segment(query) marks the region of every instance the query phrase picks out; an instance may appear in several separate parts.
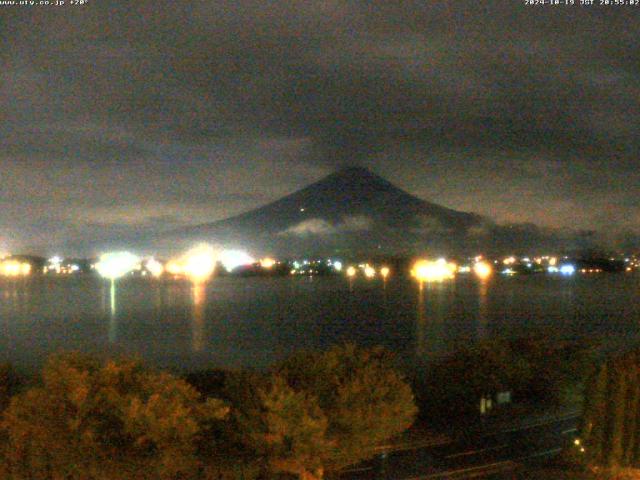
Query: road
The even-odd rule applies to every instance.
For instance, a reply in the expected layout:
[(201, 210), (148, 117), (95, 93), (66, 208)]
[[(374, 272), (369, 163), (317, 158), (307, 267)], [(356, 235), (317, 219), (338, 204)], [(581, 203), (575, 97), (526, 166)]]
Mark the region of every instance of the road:
[(493, 477), (497, 474), (512, 471), (527, 463), (543, 460), (560, 452), (562, 448), (572, 443), (577, 433), (578, 416), (574, 415), (567, 415), (559, 418), (522, 424), (516, 427), (507, 427), (502, 430), (470, 435), (468, 439), (415, 448), (409, 447), (384, 454), (343, 473), (340, 479), (351, 480), (391, 479), (396, 480), (430, 480)]

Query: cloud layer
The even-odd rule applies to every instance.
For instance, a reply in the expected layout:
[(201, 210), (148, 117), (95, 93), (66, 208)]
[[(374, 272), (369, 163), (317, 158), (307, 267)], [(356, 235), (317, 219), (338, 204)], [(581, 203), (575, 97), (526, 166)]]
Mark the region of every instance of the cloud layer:
[(372, 225), (371, 221), (368, 217), (362, 216), (352, 216), (344, 218), (341, 222), (334, 224), (322, 218), (314, 218), (303, 221), (281, 232), (280, 235), (286, 236), (290, 235), (302, 237), (313, 236), (320, 236), (333, 235), (342, 233), (368, 231)]

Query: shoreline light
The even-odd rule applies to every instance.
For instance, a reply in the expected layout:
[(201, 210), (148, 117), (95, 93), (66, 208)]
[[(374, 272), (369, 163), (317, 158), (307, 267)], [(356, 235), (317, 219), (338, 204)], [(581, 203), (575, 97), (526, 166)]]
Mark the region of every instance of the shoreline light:
[(487, 262), (483, 261), (479, 261), (474, 264), (473, 269), (476, 276), (481, 279), (485, 279), (491, 276), (493, 272), (492, 266)]
[(366, 278), (374, 278), (376, 273), (375, 269), (369, 265), (367, 264), (364, 268), (364, 273)]
[(572, 275), (575, 273), (576, 269), (573, 265), (567, 264), (564, 265), (560, 265), (559, 272), (564, 275)]
[(0, 274), (4, 276), (14, 277), (17, 276), (26, 276), (30, 274), (32, 269), (31, 264), (25, 262), (21, 262), (17, 260), (5, 260), (0, 263)]
[(165, 269), (163, 265), (153, 257), (146, 261), (145, 267), (153, 277), (159, 278), (163, 274)]
[(112, 252), (101, 255), (99, 261), (96, 263), (95, 268), (102, 277), (112, 280), (114, 280), (125, 275), (134, 269), (139, 264), (140, 260), (137, 256), (129, 252), (124, 251), (122, 252)]
[(224, 267), (226, 271), (230, 273), (236, 268), (240, 266), (247, 265), (255, 263), (255, 259), (247, 253), (243, 251), (239, 250), (224, 250), (218, 255), (218, 260)]
[(390, 272), (390, 269), (387, 267), (385, 266), (380, 269), (380, 273), (383, 278), (384, 279), (386, 280)]
[(183, 257), (182, 262), (182, 272), (193, 281), (200, 282), (207, 280), (213, 273), (215, 271), (216, 259), (213, 248), (207, 245), (202, 245), (189, 250)]
[(419, 282), (434, 282), (446, 280), (454, 278), (457, 267), (456, 263), (448, 262), (443, 258), (441, 258), (435, 261), (427, 260), (419, 260), (414, 263), (411, 273)]
[(260, 265), (262, 268), (269, 269), (273, 267), (276, 263), (276, 260), (272, 258), (268, 257), (267, 257), (260, 260)]

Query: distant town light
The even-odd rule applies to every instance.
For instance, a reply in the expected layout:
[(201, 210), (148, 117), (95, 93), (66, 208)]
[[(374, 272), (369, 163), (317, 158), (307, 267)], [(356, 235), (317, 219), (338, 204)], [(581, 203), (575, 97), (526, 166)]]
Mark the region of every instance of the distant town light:
[(342, 271), (343, 266), (342, 262), (338, 261), (334, 261), (333, 264), (334, 269), (338, 272)]
[(112, 280), (114, 280), (130, 272), (140, 262), (139, 257), (129, 252), (126, 252), (112, 252), (101, 255), (99, 260), (95, 267), (99, 274), (103, 277)]
[(388, 267), (385, 266), (380, 269), (380, 273), (384, 280), (385, 279), (389, 276), (390, 270)]
[(364, 268), (364, 273), (366, 278), (371, 278), (375, 277), (376, 272), (374, 268), (371, 266), (367, 264)]
[(188, 276), (193, 282), (201, 282), (206, 280), (214, 273), (216, 262), (216, 257), (213, 248), (208, 245), (204, 244), (191, 249), (183, 256), (181, 261), (184, 275)]
[(270, 269), (271, 268), (276, 264), (276, 260), (272, 259), (274, 258), (267, 257), (260, 260), (260, 264), (262, 268)]
[(565, 265), (561, 265), (559, 269), (560, 273), (564, 275), (570, 275), (574, 274), (576, 270), (574, 265), (566, 264)]
[(491, 265), (487, 262), (483, 261), (475, 262), (473, 269), (475, 274), (481, 279), (485, 279), (491, 276), (493, 269)]
[(420, 282), (424, 282), (441, 281), (454, 278), (457, 267), (456, 263), (448, 263), (443, 257), (435, 261), (425, 260), (418, 260), (414, 265), (410, 273)]
[(161, 262), (157, 261), (154, 257), (148, 259), (145, 264), (145, 268), (150, 272), (152, 276), (156, 277), (160, 277), (164, 272), (164, 267)]
[(237, 250), (223, 250), (219, 255), (218, 259), (225, 269), (229, 272), (240, 266), (255, 263), (255, 259), (247, 253), (243, 251)]
[(346, 275), (351, 278), (355, 276), (357, 272), (355, 267), (351, 266), (349, 266), (346, 271)]
[(4, 276), (14, 277), (17, 276), (28, 276), (31, 272), (31, 265), (28, 263), (10, 259), (4, 261), (0, 263), (0, 274)]

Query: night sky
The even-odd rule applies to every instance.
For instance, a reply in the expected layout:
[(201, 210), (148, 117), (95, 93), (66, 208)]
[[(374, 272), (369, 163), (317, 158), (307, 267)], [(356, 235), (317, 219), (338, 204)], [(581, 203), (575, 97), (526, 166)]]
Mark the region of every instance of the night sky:
[(90, 252), (115, 238), (135, 232), (154, 232), (220, 219), (268, 203), (346, 165), (364, 165), (411, 193), (452, 208), (480, 213), (501, 222), (532, 222), (546, 227), (596, 230), (609, 237), (628, 230), (640, 235), (640, 7), (524, 6), (524, 2), (330, 1), (229, 1), (117, 2), (90, 0), (86, 6), (0, 7), (0, 250), (30, 250), (44, 254)]

